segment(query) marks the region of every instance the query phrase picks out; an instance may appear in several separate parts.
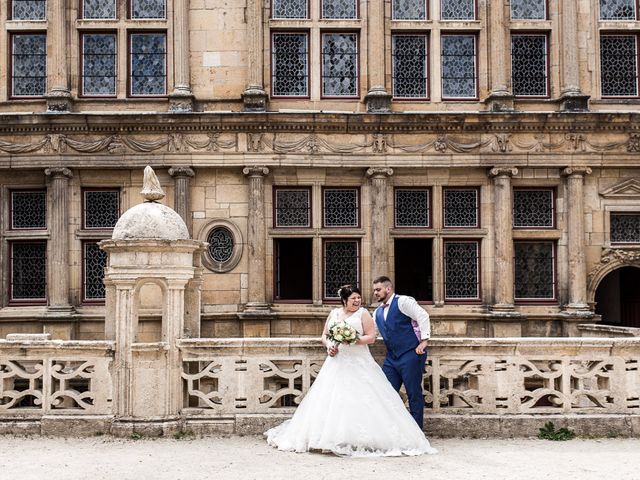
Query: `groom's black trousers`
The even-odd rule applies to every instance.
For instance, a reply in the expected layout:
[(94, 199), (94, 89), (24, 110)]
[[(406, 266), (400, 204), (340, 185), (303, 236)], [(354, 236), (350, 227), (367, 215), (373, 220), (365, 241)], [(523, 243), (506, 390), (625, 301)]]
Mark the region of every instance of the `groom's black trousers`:
[(423, 429), (424, 413), (423, 380), (423, 373), (426, 360), (427, 354), (419, 355), (412, 349), (398, 356), (387, 353), (382, 368), (389, 381), (395, 390), (398, 391), (403, 383), (408, 396), (410, 413), (420, 428)]

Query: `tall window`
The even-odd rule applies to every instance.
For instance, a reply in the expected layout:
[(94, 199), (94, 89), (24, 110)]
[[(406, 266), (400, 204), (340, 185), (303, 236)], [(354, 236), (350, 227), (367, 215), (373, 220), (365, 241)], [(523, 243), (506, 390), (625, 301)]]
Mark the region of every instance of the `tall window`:
[(311, 192), (309, 188), (289, 188), (277, 187), (275, 190), (275, 204), (274, 227), (311, 227)]
[(322, 36), (322, 97), (354, 97), (358, 95), (358, 35), (355, 33), (324, 33)]
[(515, 263), (515, 282), (514, 297), (519, 300), (550, 300), (555, 298), (555, 272), (554, 243), (549, 241), (536, 242), (524, 241), (514, 241)]
[(640, 244), (640, 213), (611, 213), (610, 218), (610, 237), (611, 243), (622, 244)]
[(326, 227), (355, 227), (359, 226), (359, 190), (356, 188), (325, 188), (323, 191), (323, 225)]
[(443, 192), (444, 228), (473, 228), (479, 226), (479, 201), (478, 196), (479, 192), (477, 188), (444, 188)]
[(130, 94), (134, 96), (166, 95), (166, 33), (135, 33), (130, 35), (129, 43), (130, 49)]
[(10, 0), (11, 10), (10, 18), (13, 20), (46, 20), (46, 0)]
[(321, 0), (322, 19), (353, 19), (357, 18), (357, 0)]
[(442, 93), (443, 99), (471, 99), (476, 98), (477, 94), (476, 49), (476, 39), (475, 35), (458, 34), (452, 35), (447, 35), (441, 36), (442, 78)]
[(514, 189), (513, 194), (513, 226), (516, 228), (550, 228), (554, 226), (554, 197), (552, 189)]
[(40, 304), (46, 303), (47, 281), (47, 263), (46, 259), (47, 245), (46, 241), (14, 241), (9, 243), (10, 251), (11, 268), (10, 291), (10, 303), (17, 303)]
[(635, 20), (637, 13), (636, 14), (637, 9), (636, 0), (600, 0), (600, 20)]
[(426, 20), (428, 15), (426, 0), (393, 0), (392, 7), (392, 18), (395, 20)]
[(511, 38), (512, 70), (512, 82), (513, 94), (516, 96), (525, 96), (544, 97), (548, 96), (548, 74), (547, 35), (514, 34)]
[(112, 33), (100, 33), (90, 34), (86, 33), (81, 35), (82, 49), (82, 94), (86, 96), (116, 96), (116, 34)]
[(511, 18), (514, 20), (543, 20), (547, 19), (547, 0), (511, 0), (510, 3)]
[(480, 299), (479, 277), (480, 266), (479, 263), (479, 241), (444, 240), (444, 249), (445, 300), (459, 301), (472, 300), (476, 300)]
[(46, 92), (46, 34), (13, 34), (11, 37), (11, 47), (12, 51), (11, 60), (11, 95), (14, 97), (38, 97), (43, 96)]
[(338, 288), (344, 284), (359, 285), (360, 271), (359, 240), (325, 240), (323, 247), (324, 266), (323, 297), (331, 299), (338, 298)]
[(430, 191), (427, 189), (413, 189), (397, 188), (395, 191), (395, 227), (421, 227), (426, 228), (430, 227)]
[(274, 245), (275, 255), (275, 275), (274, 296), (276, 300), (308, 302), (312, 301), (313, 257), (313, 240), (309, 238), (277, 238)]
[(130, 15), (132, 19), (164, 19), (166, 16), (166, 0), (130, 0)]
[(104, 274), (104, 269), (106, 265), (107, 257), (107, 253), (100, 249), (97, 242), (85, 241), (83, 244), (83, 263), (84, 267), (83, 272), (83, 301), (87, 302), (96, 301), (104, 301), (105, 297)]
[(308, 41), (308, 33), (273, 33), (272, 38), (272, 97), (305, 97), (309, 96)]
[(441, 20), (474, 20), (476, 17), (476, 11), (475, 0), (441, 0)]
[(116, 19), (117, 14), (116, 9), (116, 0), (83, 0), (82, 5), (82, 18), (87, 19)]
[(424, 35), (392, 35), (392, 48), (393, 92), (393, 96), (400, 99), (405, 98), (428, 98), (427, 57), (427, 37)]
[(603, 97), (634, 97), (638, 96), (638, 37), (635, 35), (602, 35), (600, 41), (601, 92)]
[(308, 18), (308, 0), (272, 0), (272, 18), (277, 19), (304, 19)]

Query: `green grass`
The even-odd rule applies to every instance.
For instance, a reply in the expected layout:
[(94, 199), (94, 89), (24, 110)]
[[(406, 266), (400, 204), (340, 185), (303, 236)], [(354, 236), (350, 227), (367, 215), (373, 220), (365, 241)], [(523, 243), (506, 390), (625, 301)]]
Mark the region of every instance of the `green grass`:
[(574, 439), (576, 434), (572, 431), (564, 427), (556, 430), (553, 422), (545, 422), (545, 426), (539, 429), (538, 437), (539, 439), (555, 441), (564, 441)]

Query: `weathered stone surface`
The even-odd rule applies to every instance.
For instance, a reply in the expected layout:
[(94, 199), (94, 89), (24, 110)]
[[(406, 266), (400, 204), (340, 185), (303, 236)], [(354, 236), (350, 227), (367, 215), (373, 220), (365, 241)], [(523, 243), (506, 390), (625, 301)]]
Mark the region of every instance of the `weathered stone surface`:
[(121, 216), (113, 230), (112, 239), (117, 240), (176, 240), (189, 239), (189, 233), (184, 221), (174, 210), (164, 205), (153, 202), (146, 202), (135, 206), (128, 210)]

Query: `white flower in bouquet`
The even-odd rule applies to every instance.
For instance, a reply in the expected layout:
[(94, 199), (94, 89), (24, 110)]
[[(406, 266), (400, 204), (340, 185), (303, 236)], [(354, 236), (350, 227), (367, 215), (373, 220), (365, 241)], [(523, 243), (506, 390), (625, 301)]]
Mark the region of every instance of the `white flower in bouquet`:
[(356, 342), (358, 338), (358, 332), (350, 325), (345, 322), (338, 322), (330, 326), (327, 337), (330, 340), (337, 344), (345, 343), (352, 344)]

